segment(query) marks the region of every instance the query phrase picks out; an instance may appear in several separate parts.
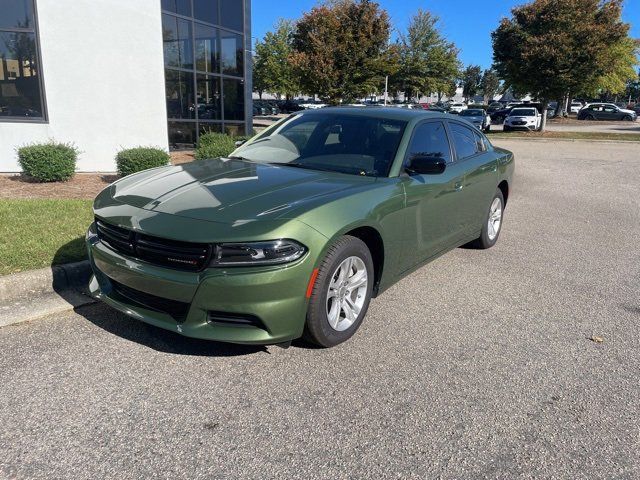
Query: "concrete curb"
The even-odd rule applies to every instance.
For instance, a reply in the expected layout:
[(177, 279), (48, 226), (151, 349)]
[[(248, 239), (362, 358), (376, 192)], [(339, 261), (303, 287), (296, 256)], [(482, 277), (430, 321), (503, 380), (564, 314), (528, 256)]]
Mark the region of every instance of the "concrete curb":
[(0, 327), (32, 320), (44, 316), (71, 310), (75, 307), (95, 301), (88, 294), (87, 287), (92, 272), (88, 260), (4, 276), (0, 276)]
[(518, 136), (509, 136), (505, 135), (495, 136), (489, 135), (488, 137), (490, 141), (511, 140), (518, 140), (547, 143), (554, 142), (578, 142), (595, 143), (618, 144), (622, 143), (629, 144), (640, 143), (638, 140), (625, 140), (621, 139), (617, 140), (597, 139), (560, 138), (541, 138)]

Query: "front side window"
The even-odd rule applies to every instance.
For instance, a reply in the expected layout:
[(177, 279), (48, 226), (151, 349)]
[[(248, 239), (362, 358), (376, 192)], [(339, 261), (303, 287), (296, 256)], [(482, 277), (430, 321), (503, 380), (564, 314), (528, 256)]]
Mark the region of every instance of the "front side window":
[(233, 155), (252, 161), (315, 170), (327, 171), (366, 176), (386, 176), (395, 156), (406, 126), (404, 121), (340, 113), (315, 113), (293, 116), (275, 129), (236, 150)]
[(44, 101), (35, 20), (35, 12), (33, 0), (0, 0), (0, 120), (44, 120)]
[(476, 154), (480, 151), (479, 148), (475, 133), (474, 131), (466, 127), (456, 123), (450, 123), (450, 127), (453, 138), (452, 138), (456, 151), (458, 160), (470, 157)]
[(447, 163), (451, 162), (451, 151), (444, 124), (441, 122), (431, 122), (420, 125), (416, 128), (411, 143), (409, 150), (409, 158), (417, 155), (424, 156), (436, 159), (444, 159)]

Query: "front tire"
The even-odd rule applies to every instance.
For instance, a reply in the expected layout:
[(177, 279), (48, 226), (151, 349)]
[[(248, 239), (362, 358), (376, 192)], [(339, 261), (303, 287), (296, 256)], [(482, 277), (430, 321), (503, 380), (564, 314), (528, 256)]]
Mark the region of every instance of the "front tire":
[(504, 213), (504, 197), (501, 190), (498, 188), (493, 197), (489, 206), (488, 211), (483, 224), (480, 237), (473, 242), (472, 243), (473, 246), (480, 249), (488, 249), (495, 245), (498, 239), (501, 230)]
[(633, 118), (629, 115), (625, 115), (627, 116), (623, 117), (623, 121), (633, 121)]
[(484, 130), (486, 132), (490, 132), (491, 126), (489, 125), (487, 125)]
[(366, 244), (358, 238), (346, 235), (342, 237), (331, 246), (320, 266), (309, 302), (303, 339), (322, 347), (332, 347), (349, 339), (358, 329), (366, 315), (371, 298), (374, 281), (374, 268), (372, 256)]

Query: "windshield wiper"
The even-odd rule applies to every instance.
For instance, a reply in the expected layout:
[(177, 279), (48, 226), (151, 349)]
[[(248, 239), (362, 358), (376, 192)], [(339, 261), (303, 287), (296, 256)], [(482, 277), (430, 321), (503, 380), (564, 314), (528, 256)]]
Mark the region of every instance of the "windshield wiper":
[(268, 162), (269, 165), (282, 166), (288, 166), (296, 168), (308, 169), (315, 170), (321, 170), (328, 171), (325, 169), (323, 169), (304, 164), (293, 162)]

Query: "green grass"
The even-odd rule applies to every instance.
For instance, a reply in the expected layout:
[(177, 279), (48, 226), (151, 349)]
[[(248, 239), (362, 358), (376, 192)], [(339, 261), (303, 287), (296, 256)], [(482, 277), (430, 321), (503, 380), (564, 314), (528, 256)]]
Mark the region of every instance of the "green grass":
[(640, 133), (617, 133), (595, 132), (565, 132), (553, 131), (537, 132), (515, 131), (511, 132), (491, 131), (487, 134), (492, 138), (531, 138), (554, 139), (571, 139), (606, 140), (625, 141), (640, 142)]
[(84, 235), (93, 217), (90, 200), (64, 199), (0, 199), (0, 275), (4, 275), (59, 264), (77, 261), (87, 258), (84, 242)]

